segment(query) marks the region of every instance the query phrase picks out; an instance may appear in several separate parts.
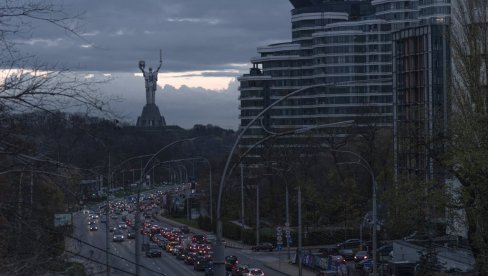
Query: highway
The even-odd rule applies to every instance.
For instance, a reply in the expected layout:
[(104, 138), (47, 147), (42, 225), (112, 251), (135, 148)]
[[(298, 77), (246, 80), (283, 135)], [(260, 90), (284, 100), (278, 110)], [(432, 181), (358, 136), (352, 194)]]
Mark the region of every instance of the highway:
[[(86, 271), (88, 275), (93, 275), (97, 274), (102, 275), (106, 273), (105, 262), (106, 264), (105, 250), (106, 246), (105, 223), (100, 223), (100, 219), (96, 219), (98, 228), (98, 231), (90, 231), (88, 224), (89, 219), (88, 214), (78, 212), (73, 215), (75, 246), (79, 255), (88, 259), (85, 262)], [(183, 275), (204, 275), (203, 271), (194, 271), (192, 265), (188, 265), (171, 254), (163, 251), (161, 258), (149, 258), (145, 256), (145, 252), (141, 252), (141, 275), (166, 275), (170, 276)], [(110, 265), (112, 268), (112, 275), (135, 275), (135, 239), (126, 239), (121, 242), (113, 242), (112, 237), (113, 233), (110, 231), (110, 252), (114, 255), (110, 257)], [(250, 250), (243, 249), (225, 248), (225, 255), (237, 255), (240, 264), (247, 264), (251, 267), (256, 267), (260, 268), (264, 271), (266, 276), (282, 276), (283, 274), (265, 267), (263, 262), (277, 262), (279, 259), (286, 263), (286, 252), (253, 252)], [(109, 224), (114, 225), (121, 223), (120, 219), (115, 220), (111, 219)], [(160, 221), (153, 222), (164, 227), (173, 227)], [(147, 242), (149, 237), (143, 237)], [(127, 230), (123, 230), (125, 234)]]

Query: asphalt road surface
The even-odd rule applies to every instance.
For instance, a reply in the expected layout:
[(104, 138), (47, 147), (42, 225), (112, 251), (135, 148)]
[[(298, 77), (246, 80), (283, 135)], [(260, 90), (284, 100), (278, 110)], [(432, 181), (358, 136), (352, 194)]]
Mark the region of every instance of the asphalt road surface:
[[(93, 275), (106, 272), (106, 256), (105, 252), (106, 244), (106, 232), (104, 223), (100, 223), (100, 219), (97, 220), (98, 231), (90, 231), (88, 224), (89, 219), (87, 214), (80, 212), (73, 215), (74, 225), (74, 232), (73, 236), (81, 241), (74, 241), (76, 249), (79, 255), (86, 258), (85, 265), (88, 274)], [(141, 252), (141, 274), (150, 276), (157, 275), (166, 275), (170, 276), (185, 275), (204, 275), (204, 272), (193, 270), (193, 266), (187, 265), (172, 255), (163, 251), (161, 258), (149, 258), (145, 256), (145, 252)], [(109, 233), (110, 252), (115, 255), (110, 257), (110, 265), (112, 268), (112, 275), (135, 275), (135, 239), (126, 239), (122, 242), (113, 242), (112, 237), (113, 233)], [(251, 267), (256, 267), (260, 268), (264, 271), (266, 276), (282, 276), (283, 274), (270, 269), (264, 266), (263, 262), (281, 261), (286, 262), (287, 256), (287, 252), (253, 252), (249, 250), (226, 248), (225, 255), (236, 255), (241, 264), (247, 264)], [(162, 222), (157, 222), (159, 226), (172, 227)], [(109, 224), (114, 225), (121, 220), (111, 220)], [(148, 237), (144, 237), (148, 243)]]

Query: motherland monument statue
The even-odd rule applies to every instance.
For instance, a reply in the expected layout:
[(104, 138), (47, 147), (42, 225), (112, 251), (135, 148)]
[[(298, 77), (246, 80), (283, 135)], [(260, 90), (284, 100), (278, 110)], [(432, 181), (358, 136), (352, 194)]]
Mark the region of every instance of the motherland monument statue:
[(161, 116), (159, 109), (155, 102), (155, 94), (157, 87), (158, 74), (162, 64), (162, 53), (160, 49), (160, 61), (159, 65), (154, 72), (150, 67), (148, 71), (145, 71), (145, 65), (146, 65), (144, 60), (139, 61), (139, 69), (142, 71), (145, 82), (146, 104), (143, 109), (141, 116), (137, 119), (137, 126), (142, 127), (157, 127), (166, 126), (165, 120), (163, 116)]

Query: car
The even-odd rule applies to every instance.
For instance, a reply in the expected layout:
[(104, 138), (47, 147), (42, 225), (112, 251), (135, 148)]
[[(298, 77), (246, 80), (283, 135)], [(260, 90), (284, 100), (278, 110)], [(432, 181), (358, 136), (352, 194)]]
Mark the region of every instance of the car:
[(346, 262), (347, 261), (353, 261), (354, 259), (354, 251), (351, 249), (343, 249), (339, 250), (340, 255), (342, 255)]
[(192, 240), (192, 242), (200, 244), (206, 243), (206, 240), (204, 235), (196, 234), (197, 235), (193, 235)]
[(124, 236), (123, 232), (122, 232), (118, 230), (116, 231), (114, 231), (113, 240), (115, 242), (120, 242), (124, 241)]
[(148, 248), (147, 247), (146, 256), (149, 257), (161, 257), (162, 255), (161, 249), (155, 244), (150, 244)]
[(92, 220), (90, 220), (89, 222), (88, 220), (88, 225), (92, 225), (96, 224), (96, 221)]
[(171, 253), (172, 253), (173, 250), (175, 246), (179, 244), (178, 242), (173, 241), (168, 243), (167, 244), (165, 250), (166, 248), (166, 252)]
[(359, 261), (359, 262), (355, 264), (355, 269), (358, 270), (362, 270), (368, 272), (372, 272), (372, 267), (373, 267), (371, 259), (364, 259), (366, 260)]
[(196, 260), (197, 254), (196, 252), (189, 252), (186, 256), (184, 262), (189, 265), (193, 265), (195, 258)]
[(214, 275), (213, 270), (214, 272), (214, 265), (212, 261), (209, 261), (207, 264), (206, 268), (205, 266), (205, 274), (203, 275), (208, 276), (212, 276)]
[(257, 268), (251, 268), (246, 276), (248, 275), (249, 276), (262, 276), (266, 275), (264, 273), (261, 269)]
[(112, 232), (119, 230), (116, 228), (118, 227), (113, 226), (109, 228), (109, 231)]
[(244, 264), (238, 264), (234, 266), (231, 273), (232, 276), (242, 276), (247, 274), (248, 272), (249, 274), (249, 266)]
[(316, 273), (316, 276), (334, 276), (338, 275), (338, 271), (336, 270), (326, 270), (328, 271), (321, 270)]
[(98, 227), (97, 226), (93, 224), (94, 225), (90, 225), (89, 228), (90, 231), (97, 231), (98, 229)]
[(199, 271), (204, 271), (208, 261), (210, 261), (205, 258), (205, 256), (197, 256), (194, 261), (193, 263), (194, 267), (194, 270)]
[(368, 252), (366, 251), (359, 251), (354, 254), (354, 261), (356, 262), (360, 262), (360, 261), (368, 259)]
[(135, 239), (135, 234), (136, 234), (134, 230), (133, 229), (129, 229), (127, 232), (127, 239)]
[(387, 256), (389, 255), (392, 250), (393, 252), (393, 245), (391, 244), (386, 244), (382, 246), (377, 249), (378, 252), (380, 256)]
[(173, 254), (171, 255), (175, 255), (175, 256), (179, 254), (179, 252), (183, 250), (183, 246), (181, 245), (176, 245), (173, 249), (171, 253)]
[(273, 251), (274, 247), (271, 243), (267, 242), (265, 243), (261, 243), (257, 245), (252, 247), (252, 250), (255, 251), (269, 251), (269, 252)]
[(182, 226), (181, 225), (180, 230), (183, 234), (189, 234), (190, 232), (189, 227), (187, 226)]
[(127, 225), (124, 223), (120, 224), (118, 226), (119, 229), (127, 229)]
[(339, 249), (355, 249), (359, 247), (364, 242), (360, 239), (349, 239), (343, 242), (339, 243), (338, 243), (336, 247)]
[(185, 260), (187, 253), (187, 251), (185, 250), (180, 250), (182, 251), (178, 251), (176, 255), (176, 258), (180, 260)]
[(225, 267), (226, 271), (232, 271), (233, 267), (238, 264), (238, 258), (234, 255), (229, 255), (225, 257)]

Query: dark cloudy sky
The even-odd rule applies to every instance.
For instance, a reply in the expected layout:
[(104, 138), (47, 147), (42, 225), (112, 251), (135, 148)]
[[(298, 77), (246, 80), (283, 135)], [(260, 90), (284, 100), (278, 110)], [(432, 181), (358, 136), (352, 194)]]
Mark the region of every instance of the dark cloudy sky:
[(79, 28), (82, 39), (45, 25), (37, 25), (28, 36), (17, 38), (16, 42), (20, 43), (22, 51), (36, 55), (42, 60), (53, 62), (89, 74), (99, 75), (110, 74), (115, 80), (99, 88), (105, 93), (113, 93), (125, 99), (112, 107), (128, 120), (134, 122), (141, 111), (145, 100), (143, 79), (138, 74), (138, 60), (145, 60), (148, 67), (157, 67), (160, 47), (163, 53), (163, 66), (160, 71), (159, 85), (156, 100), (168, 124), (176, 124), (188, 128), (197, 123), (210, 123), (234, 129), (238, 126), (238, 97), (236, 77), (248, 70), (250, 58), (257, 55), (256, 47), (278, 42), (288, 41), (291, 35), (290, 12), (292, 5), (286, 0), (114, 0), (60, 0), (68, 14), (82, 13), (81, 19), (74, 22)]

